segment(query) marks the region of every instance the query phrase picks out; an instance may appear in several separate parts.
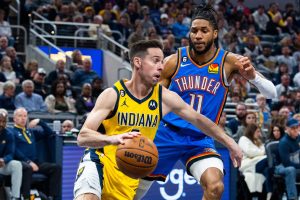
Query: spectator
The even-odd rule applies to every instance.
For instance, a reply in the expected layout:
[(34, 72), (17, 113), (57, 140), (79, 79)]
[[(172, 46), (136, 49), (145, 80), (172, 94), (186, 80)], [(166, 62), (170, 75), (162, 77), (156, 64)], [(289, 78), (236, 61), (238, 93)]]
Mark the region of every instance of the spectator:
[(5, 175), (11, 175), (11, 198), (12, 200), (16, 200), (20, 198), (21, 185), (22, 181), (22, 165), (20, 161), (14, 160), (13, 159), (15, 148), (14, 139), (12, 134), (6, 129), (6, 125), (8, 117), (6, 112), (2, 109), (0, 112), (0, 142), (1, 140), (0, 147), (0, 174)]
[(278, 96), (282, 94), (283, 92), (288, 93), (292, 90), (294, 89), (290, 86), (290, 75), (288, 74), (283, 74), (281, 77), (281, 83), (275, 86), (276, 88), (277, 94)]
[(85, 83), (91, 83), (93, 79), (93, 78), (98, 77), (98, 74), (93, 70), (92, 69), (92, 60), (89, 58), (85, 58), (83, 61), (83, 69), (78, 69), (74, 72), (73, 81), (72, 81), (75, 85), (80, 86), (81, 86)]
[(231, 137), (233, 137), (231, 130), (226, 126), (227, 115), (225, 111), (223, 111), (220, 118), (218, 126), (223, 130), (225, 131), (225, 133)]
[(10, 25), (8, 21), (5, 21), (4, 16), (5, 18), (5, 12), (1, 7), (0, 12), (0, 36), (4, 36), (8, 38), (10, 38), (12, 35), (12, 33)]
[(267, 104), (266, 99), (262, 94), (257, 94), (256, 97), (256, 102), (258, 106), (258, 120), (260, 127), (268, 128), (270, 124), (271, 115), (270, 113), (270, 109)]
[(143, 18), (141, 20), (141, 24), (143, 32), (143, 33), (148, 34), (148, 32), (146, 32), (150, 29), (148, 28), (154, 27), (154, 25), (150, 17), (149, 7), (147, 6), (143, 6), (142, 8), (142, 12)]
[(75, 104), (78, 114), (82, 115), (91, 111), (93, 108), (95, 104), (95, 101), (92, 96), (91, 85), (89, 83), (85, 83), (82, 88), (82, 90), (81, 94), (77, 100), (76, 99), (76, 104)]
[(33, 59), (29, 61), (26, 66), (25, 75), (24, 79), (26, 80), (27, 79), (33, 80), (34, 74), (37, 73), (38, 69), (38, 64), (37, 60)]
[(279, 124), (272, 124), (270, 128), (270, 132), (269, 137), (266, 143), (268, 143), (272, 141), (279, 141), (285, 134), (284, 128)]
[(69, 77), (64, 74), (59, 74), (57, 80), (58, 81), (63, 81), (65, 83), (66, 89), (66, 96), (68, 97), (72, 97), (70, 98), (76, 99), (77, 95), (76, 91), (73, 88), (70, 80)]
[(88, 6), (84, 8), (84, 12), (83, 16), (85, 24), (86, 23), (92, 23), (95, 13), (94, 9), (92, 8), (94, 7)]
[(257, 10), (252, 14), (256, 27), (257, 26), (260, 33), (264, 33), (266, 30), (267, 24), (269, 20), (269, 18), (267, 14), (265, 13), (265, 9), (263, 5), (259, 5)]
[[(295, 75), (293, 79), (294, 86), (298, 88), (299, 90), (300, 88), (300, 64), (298, 66), (298, 71)], [(299, 61), (297, 62), (300, 63)]]
[(95, 99), (97, 99), (99, 95), (103, 92), (104, 88), (103, 87), (103, 80), (99, 77), (95, 77), (97, 78), (94, 78), (91, 85), (92, 89), (92, 97)]
[(0, 36), (0, 59), (2, 59), (2, 56), (5, 55), (6, 51), (5, 53), (7, 46), (8, 48), (8, 41), (7, 37), (3, 36)]
[(43, 100), (46, 96), (48, 92), (48, 89), (46, 85), (45, 84), (46, 71), (42, 68), (39, 68), (37, 73), (35, 73), (33, 77), (34, 89), (34, 93), (41, 95), (43, 98)]
[(75, 100), (71, 98), (66, 96), (66, 87), (65, 82), (61, 81), (55, 81), (52, 85), (51, 90), (51, 94), (48, 95), (45, 100), (45, 103), (48, 109), (48, 112), (53, 113), (60, 113), (65, 112), (76, 113), (75, 104)]
[(10, 57), (11, 61), (11, 64), (16, 74), (16, 76), (19, 80), (23, 80), (25, 75), (25, 69), (23, 63), (20, 58), (17, 57), (17, 55), (16, 51), (14, 47), (7, 47), (6, 50), (6, 55)]
[[(35, 119), (30, 122), (27, 129), (26, 125), (28, 118), (27, 112), (25, 108), (17, 108), (14, 112), (14, 127), (10, 130), (14, 135), (16, 143), (17, 148), (15, 154), (16, 159), (22, 162), (23, 170), (22, 193), (25, 199), (29, 199), (30, 193), (30, 189), (32, 177), (32, 172), (38, 172), (43, 174), (47, 176), (49, 181), (48, 188), (49, 193), (48, 194), (52, 199), (58, 196), (61, 185), (61, 167), (54, 163), (40, 162), (37, 157), (37, 153), (36, 144), (38, 140), (48, 137), (54, 134), (50, 127), (39, 119)], [(42, 129), (35, 128), (38, 124)]]
[(288, 107), (286, 106), (282, 106), (279, 111), (278, 114), (280, 116), (284, 117), (286, 121), (290, 116), (290, 111)]
[(19, 83), (19, 79), (16, 78), (16, 73), (15, 73), (11, 64), (11, 60), (10, 57), (9, 57), (5, 55), (5, 56), (2, 57), (0, 64), (0, 71), (4, 74), (6, 79), (14, 82), (15, 83)]
[(103, 19), (101, 15), (95, 15), (93, 19), (93, 24), (91, 24), (89, 28), (89, 32), (88, 32), (90, 37), (95, 39), (99, 37), (100, 33), (103, 33), (108, 36), (111, 36), (112, 34), (110, 27), (106, 24), (103, 24)]
[(247, 184), (250, 193), (259, 192), (260, 194), (263, 190), (263, 184), (266, 179), (266, 189), (269, 194), (272, 190), (272, 185), (269, 174), (269, 170), (264, 145), (261, 140), (261, 132), (259, 128), (256, 124), (251, 124), (246, 128), (244, 136), (241, 137), (238, 143), (243, 152), (243, 158), (239, 169), (245, 177), (245, 181)]
[(237, 127), (239, 128), (238, 129), (236, 133), (236, 134), (233, 135), (234, 140), (237, 142), (238, 142), (242, 135), (243, 136), (245, 132), (245, 129), (251, 124), (259, 125), (257, 123), (257, 116), (255, 112), (248, 111), (246, 115), (244, 120), (243, 120), (241, 125)]
[(70, 78), (70, 76), (68, 72), (65, 68), (65, 62), (63, 60), (59, 59), (58, 61), (57, 59), (56, 65), (56, 69), (50, 72), (48, 76), (46, 77), (45, 82), (48, 85), (52, 85), (54, 81), (55, 82), (58, 78), (59, 73), (60, 74), (64, 74), (64, 75), (68, 76), (69, 80)]
[(228, 123), (228, 128), (230, 128), (233, 134), (233, 135), (237, 133), (238, 127), (238, 126), (242, 125), (242, 121), (244, 121), (247, 113), (247, 108), (245, 104), (241, 102), (237, 104), (236, 107), (235, 114), (236, 112), (236, 117), (231, 119)]
[(279, 149), (278, 149), (281, 162), (282, 163), (281, 168), (285, 166), (284, 170), (276, 168), (278, 174), (282, 173), (286, 174), (285, 179), (287, 192), (288, 194), (288, 199), (297, 199), (297, 195), (296, 180), (296, 170), (300, 170), (300, 163), (299, 159), (300, 155), (299, 142), (300, 144), (299, 127), (299, 123), (296, 119), (290, 118), (287, 123), (286, 130), (286, 135), (281, 139), (280, 140), (279, 145)]
[[(138, 10), (134, 3), (135, 2), (130, 2), (132, 1), (128, 2), (127, 8), (120, 14), (122, 15), (127, 14), (129, 15), (130, 23), (130, 24), (134, 24), (136, 20), (140, 18), (140, 16), (138, 12)], [(136, 3), (139, 3), (137, 0)]]
[(133, 31), (128, 38), (128, 46), (129, 46), (134, 43), (145, 39), (143, 30), (141, 21), (140, 20), (136, 20), (135, 25), (134, 33)]
[(72, 63), (71, 70), (74, 71), (77, 69), (82, 68), (83, 63), (82, 58), (82, 54), (80, 50), (74, 50), (71, 57), (72, 57)]
[(163, 13), (164, 14), (161, 14), (160, 18), (160, 22), (156, 27), (156, 28), (158, 31), (159, 35), (161, 35), (163, 39), (166, 39), (169, 33), (170, 35), (171, 31), (171, 28), (169, 24), (168, 23), (169, 18), (167, 14)]
[(116, 23), (114, 28), (113, 26), (112, 29), (118, 31), (122, 34), (122, 38), (119, 37), (121, 36), (114, 34), (116, 35), (113, 35), (115, 40), (118, 41), (123, 42), (121, 43), (125, 46), (127, 46), (127, 40), (129, 36), (132, 31), (132, 24), (130, 22), (129, 16), (126, 12), (125, 14), (121, 15), (119, 22)]
[(270, 45), (264, 45), (262, 48), (262, 54), (258, 55), (256, 59), (258, 64), (259, 64), (260, 68), (261, 68), (266, 71), (275, 73), (275, 69), (277, 60), (275, 56), (272, 56), (272, 49)]
[(282, 55), (277, 56), (277, 62), (279, 63), (283, 63), (287, 64), (289, 71), (290, 76), (292, 74), (296, 71), (295, 69), (297, 66), (297, 62), (294, 57), (290, 55), (291, 53), (291, 51), (289, 47), (287, 46), (283, 46), (281, 49), (281, 53)]
[(295, 111), (295, 113), (300, 113), (300, 88), (296, 91), (296, 95), (294, 103)]
[(3, 88), (3, 93), (0, 97), (0, 102), (1, 108), (3, 108), (9, 110), (14, 110), (15, 108), (14, 101), (15, 91), (15, 87), (16, 87), (14, 83), (10, 81), (8, 81), (4, 83)]
[(26, 80), (22, 82), (22, 86), (23, 92), (22, 92), (16, 96), (15, 103), (15, 107), (18, 108), (23, 107), (30, 112), (46, 112), (47, 110), (47, 108), (43, 100), (42, 96), (38, 95), (40, 94), (33, 93), (34, 89), (34, 85), (32, 81), (30, 80)]
[(62, 124), (61, 131), (62, 134), (65, 134), (67, 132), (72, 132), (70, 131), (74, 128), (74, 124), (73, 121), (69, 120), (64, 120)]
[(187, 36), (189, 31), (189, 27), (187, 27), (187, 26), (183, 24), (183, 14), (181, 13), (179, 13), (176, 18), (176, 22), (173, 24), (172, 28), (172, 32), (176, 38), (180, 38), (185, 37)]
[(286, 63), (279, 63), (279, 65), (278, 69), (276, 69), (275, 77), (273, 79), (275, 83), (275, 85), (280, 84), (281, 82), (281, 76), (284, 74), (288, 74), (289, 72), (289, 71), (288, 67)]

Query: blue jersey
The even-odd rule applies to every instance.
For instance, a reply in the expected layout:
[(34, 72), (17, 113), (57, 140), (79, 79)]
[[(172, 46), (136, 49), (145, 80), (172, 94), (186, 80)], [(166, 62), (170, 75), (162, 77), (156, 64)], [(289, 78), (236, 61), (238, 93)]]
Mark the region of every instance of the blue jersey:
[[(228, 52), (218, 48), (213, 58), (207, 63), (201, 66), (195, 63), (191, 58), (189, 54), (189, 47), (183, 47), (178, 50), (178, 62), (176, 71), (172, 77), (169, 89), (179, 94), (184, 101), (191, 106), (198, 112), (204, 115), (217, 124), (218, 124), (220, 116), (227, 98), (228, 85), (224, 81), (224, 60)], [(190, 123), (182, 119), (174, 113), (169, 113), (162, 119), (166, 123), (185, 130), (185, 134), (203, 137), (203, 133), (197, 128)]]

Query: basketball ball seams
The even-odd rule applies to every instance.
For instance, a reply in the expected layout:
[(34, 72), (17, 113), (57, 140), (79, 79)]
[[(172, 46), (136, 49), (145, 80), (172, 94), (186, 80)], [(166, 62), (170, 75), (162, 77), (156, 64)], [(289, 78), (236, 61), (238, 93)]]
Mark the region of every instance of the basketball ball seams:
[[(148, 152), (146, 153), (150, 154), (155, 157), (157, 158), (159, 157), (154, 154), (146, 150), (139, 149), (139, 151)], [(126, 147), (122, 148), (118, 148), (117, 151), (125, 149), (125, 150), (129, 150), (132, 149), (136, 150), (136, 148), (133, 148)]]

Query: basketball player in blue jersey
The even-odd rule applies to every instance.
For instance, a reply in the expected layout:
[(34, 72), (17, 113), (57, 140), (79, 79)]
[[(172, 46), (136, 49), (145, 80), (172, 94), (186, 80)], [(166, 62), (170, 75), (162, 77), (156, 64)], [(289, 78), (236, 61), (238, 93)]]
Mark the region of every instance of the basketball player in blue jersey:
[[(163, 68), (163, 57), (162, 44), (154, 40), (136, 42), (130, 49), (130, 59), (133, 70), (131, 80), (121, 80), (115, 83), (114, 87), (106, 89), (98, 98), (95, 106), (87, 118), (78, 136), (78, 145), (91, 148), (86, 150), (78, 169), (76, 181), (74, 187), (74, 195), (76, 200), (126, 200), (133, 199), (140, 180), (129, 178), (118, 169), (115, 158), (116, 145), (123, 143), (125, 139), (129, 139), (141, 134), (153, 139), (155, 136), (161, 117), (170, 112), (174, 112), (200, 129), (224, 145), (229, 149), (232, 160), (238, 167), (242, 158), (242, 153), (240, 149), (233, 139), (226, 135), (217, 125), (207, 118), (194, 110), (181, 99), (179, 95), (157, 84), (161, 75)], [(145, 122), (148, 115), (152, 119), (149, 123)], [(104, 128), (98, 130), (101, 123)], [(141, 131), (139, 132), (132, 132), (133, 129)], [(127, 106), (123, 106), (125, 101)], [(129, 120), (126, 116), (130, 116)]]
[[(191, 24), (189, 36), (189, 44), (190, 46), (179, 48), (176, 54), (171, 55), (165, 59), (163, 72), (161, 78), (161, 84), (173, 91), (183, 98), (186, 103), (193, 107), (195, 111), (204, 115), (217, 124), (221, 115), (226, 100), (229, 84), (235, 74), (241, 75), (256, 87), (266, 98), (271, 99), (276, 97), (276, 93), (275, 86), (256, 71), (247, 57), (240, 56), (215, 47), (214, 42), (218, 35), (216, 13), (212, 7), (208, 5), (201, 5), (195, 9)], [(159, 127), (154, 141), (158, 148), (159, 154), (159, 161), (155, 171), (151, 175), (140, 182), (139, 188), (136, 193), (135, 199), (141, 199), (150, 187), (153, 180), (157, 180), (164, 181), (176, 162), (180, 159), (186, 167), (188, 174), (192, 175), (201, 185), (204, 191), (203, 200), (217, 200), (221, 198), (224, 189), (223, 180), (223, 163), (218, 152), (216, 150), (213, 139), (197, 129), (190, 123), (173, 113), (169, 113), (162, 120)]]

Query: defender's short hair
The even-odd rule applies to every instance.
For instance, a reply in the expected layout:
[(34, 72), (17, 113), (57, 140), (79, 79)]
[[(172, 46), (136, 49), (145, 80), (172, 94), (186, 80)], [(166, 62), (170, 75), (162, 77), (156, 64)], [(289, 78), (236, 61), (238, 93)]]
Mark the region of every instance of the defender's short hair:
[(211, 5), (203, 3), (204, 4), (201, 4), (197, 7), (195, 8), (193, 12), (192, 21), (196, 19), (203, 19), (209, 21), (215, 30), (218, 30), (217, 19), (217, 13), (213, 7)]

